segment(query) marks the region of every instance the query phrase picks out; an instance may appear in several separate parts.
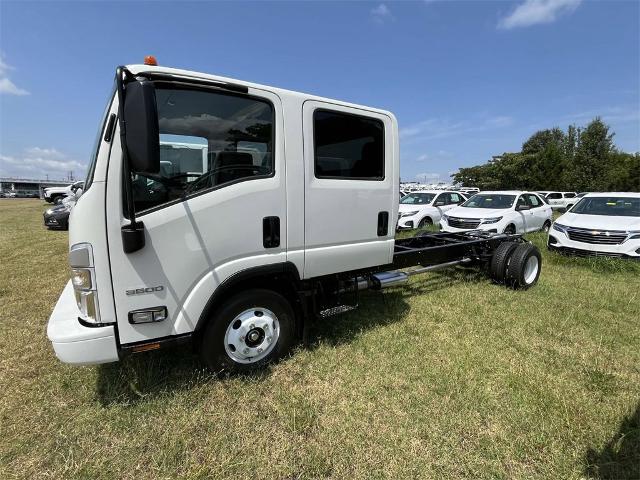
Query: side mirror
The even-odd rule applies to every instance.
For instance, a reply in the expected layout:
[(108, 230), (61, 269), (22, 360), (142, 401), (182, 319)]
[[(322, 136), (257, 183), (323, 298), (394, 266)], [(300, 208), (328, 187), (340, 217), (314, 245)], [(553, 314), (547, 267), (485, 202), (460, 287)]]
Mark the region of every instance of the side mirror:
[(126, 145), (130, 167), (132, 171), (140, 173), (159, 173), (160, 169), (159, 129), (155, 91), (153, 83), (147, 80), (136, 80), (126, 84), (123, 113), (125, 127)]
[(518, 211), (524, 211), (532, 209), (530, 205), (520, 205), (515, 209)]
[(434, 206), (438, 207), (439, 206), (443, 206), (445, 205), (444, 201), (438, 201), (434, 203)]

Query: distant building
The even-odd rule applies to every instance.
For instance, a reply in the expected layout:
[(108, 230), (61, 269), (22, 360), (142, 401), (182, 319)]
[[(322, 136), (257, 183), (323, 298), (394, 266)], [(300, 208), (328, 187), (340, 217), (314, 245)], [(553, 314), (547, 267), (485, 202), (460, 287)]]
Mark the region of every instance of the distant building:
[(65, 186), (71, 184), (73, 181), (63, 180), (29, 179), (28, 178), (10, 177), (0, 177), (0, 192), (4, 193), (22, 191), (30, 194), (37, 193), (40, 198), (43, 198), (43, 190), (48, 187), (55, 186)]

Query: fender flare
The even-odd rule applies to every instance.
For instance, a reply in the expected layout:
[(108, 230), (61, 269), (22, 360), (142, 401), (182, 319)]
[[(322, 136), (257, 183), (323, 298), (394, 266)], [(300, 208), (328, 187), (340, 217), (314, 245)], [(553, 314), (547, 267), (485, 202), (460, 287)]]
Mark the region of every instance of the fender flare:
[(210, 314), (224, 299), (237, 292), (233, 292), (234, 288), (239, 285), (254, 280), (266, 279), (274, 277), (283, 277), (292, 283), (293, 289), (298, 289), (301, 281), (298, 269), (292, 262), (283, 262), (248, 268), (237, 272), (225, 279), (215, 290), (207, 302), (201, 313), (193, 332), (198, 332), (202, 330), (207, 323)]

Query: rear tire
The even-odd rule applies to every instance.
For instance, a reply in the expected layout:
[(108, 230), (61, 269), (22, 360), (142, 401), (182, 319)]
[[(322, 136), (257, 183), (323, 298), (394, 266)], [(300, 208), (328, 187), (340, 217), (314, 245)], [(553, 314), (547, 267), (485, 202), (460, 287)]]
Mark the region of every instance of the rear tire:
[(537, 247), (528, 243), (519, 244), (512, 254), (508, 265), (506, 275), (507, 279), (507, 283), (511, 288), (518, 289), (527, 289), (534, 285), (538, 281), (541, 269), (542, 262), (541, 253)]
[(490, 268), (490, 274), (492, 279), (499, 283), (505, 283), (506, 273), (510, 257), (515, 249), (519, 246), (514, 242), (504, 242), (497, 247), (491, 259)]
[(218, 308), (213, 314), (203, 334), (200, 353), (203, 360), (213, 372), (246, 373), (262, 368), (269, 363), (287, 354), (291, 348), (294, 338), (295, 314), (289, 302), (281, 295), (273, 291), (264, 289), (255, 289), (242, 292), (234, 296)]

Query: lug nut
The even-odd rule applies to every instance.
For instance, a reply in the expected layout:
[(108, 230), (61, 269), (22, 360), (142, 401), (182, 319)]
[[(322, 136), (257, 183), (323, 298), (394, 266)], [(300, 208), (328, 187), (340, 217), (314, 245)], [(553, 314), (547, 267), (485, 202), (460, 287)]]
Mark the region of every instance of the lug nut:
[(269, 344), (272, 340), (272, 337), (270, 336), (268, 338), (267, 336), (267, 341)]
[(243, 351), (244, 354), (248, 354), (249, 353), (249, 349), (247, 348), (246, 347)]
[(258, 348), (257, 351), (258, 353), (262, 353), (263, 349), (262, 348)]

